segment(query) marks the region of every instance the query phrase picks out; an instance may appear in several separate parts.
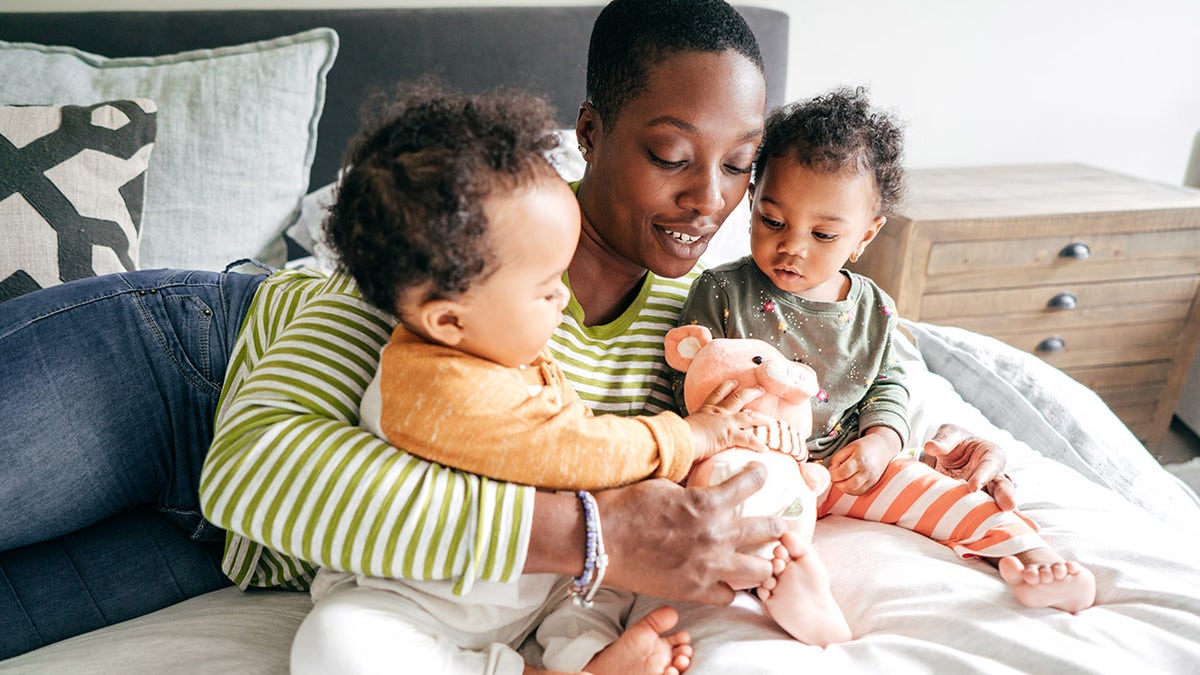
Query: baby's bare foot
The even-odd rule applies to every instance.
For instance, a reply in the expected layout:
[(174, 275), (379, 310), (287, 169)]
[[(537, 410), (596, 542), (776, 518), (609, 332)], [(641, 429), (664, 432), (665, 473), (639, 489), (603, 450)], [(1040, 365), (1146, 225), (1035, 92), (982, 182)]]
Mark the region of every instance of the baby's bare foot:
[(666, 636), (661, 634), (674, 628), (678, 620), (678, 613), (671, 607), (658, 607), (628, 628), (611, 644), (595, 656), (584, 669), (594, 675), (679, 675), (690, 667), (693, 652), (688, 632), (679, 631)]
[(1012, 589), (1019, 602), (1028, 607), (1050, 607), (1074, 613), (1092, 606), (1095, 598), (1095, 576), (1086, 568), (1074, 561), (1067, 561), (1050, 548), (1038, 548), (1012, 556), (999, 559), (998, 566), (1001, 577)]
[(784, 545), (780, 544), (773, 549), (772, 568), (772, 575), (754, 590), (759, 599), (765, 602), (774, 590), (779, 577), (790, 562), (790, 556), (787, 549)]
[[(758, 593), (769, 614), (781, 627), (798, 640), (807, 644), (822, 646), (851, 639), (852, 635), (844, 615), (830, 592), (828, 572), (815, 550), (808, 544), (799, 541), (790, 533), (785, 533), (782, 546), (789, 559), (783, 570), (778, 572), (768, 588), (760, 587)], [(776, 559), (780, 555), (777, 548)]]

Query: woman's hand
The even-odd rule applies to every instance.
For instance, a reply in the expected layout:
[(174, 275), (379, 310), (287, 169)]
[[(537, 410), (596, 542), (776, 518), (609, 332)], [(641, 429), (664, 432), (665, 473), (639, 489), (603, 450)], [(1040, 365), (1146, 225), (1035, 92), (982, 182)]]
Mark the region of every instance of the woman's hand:
[(965, 429), (953, 424), (943, 424), (924, 446), (924, 460), (945, 475), (965, 480), (971, 490), (978, 490), (982, 487), (992, 496), (999, 508), (1010, 511), (1016, 508), (1015, 485), (1010, 477), (1004, 473), (1006, 462), (1006, 451), (996, 444), (973, 436)]
[(844, 493), (857, 496), (863, 494), (875, 486), (889, 464), (901, 450), (903, 443), (898, 433), (889, 427), (877, 426), (870, 428), (857, 439), (838, 451), (830, 458), (829, 471), (833, 486)]
[(733, 587), (756, 587), (772, 576), (771, 562), (752, 553), (757, 547), (779, 539), (785, 530), (783, 520), (775, 517), (733, 517), (735, 507), (764, 485), (767, 468), (754, 462), (747, 469), (717, 486), (686, 489), (662, 478), (595, 493), (609, 561), (604, 583), (635, 592), (669, 599), (728, 605), (734, 597)]

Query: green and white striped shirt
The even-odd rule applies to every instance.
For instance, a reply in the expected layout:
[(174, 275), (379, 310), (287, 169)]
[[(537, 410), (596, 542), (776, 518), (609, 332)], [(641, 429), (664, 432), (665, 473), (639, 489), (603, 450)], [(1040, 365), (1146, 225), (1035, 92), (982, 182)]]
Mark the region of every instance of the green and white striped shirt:
[(573, 294), (564, 313), (564, 319), (550, 342), (550, 351), (581, 398), (596, 414), (649, 415), (676, 409), (672, 387), (672, 371), (666, 363), (664, 353), (664, 335), (676, 325), (691, 283), (699, 272), (694, 271), (680, 279), (664, 279), (648, 273), (640, 292), (629, 308), (611, 323), (585, 327), (583, 311)]
[[(455, 592), (467, 592), (476, 581), (514, 581), (524, 566), (533, 509), (533, 489), (454, 470), (406, 454), (358, 427), (358, 404), (378, 365), (378, 356), (394, 324), (394, 318), (368, 305), (350, 277), (298, 270), (277, 273), (261, 284), (236, 345), (217, 414), (215, 438), (203, 470), (200, 492), (206, 518), (229, 531), (223, 568), (238, 586), (280, 586), (303, 590), (319, 566), (373, 576), (419, 580), (455, 580)], [(574, 299), (550, 346), (567, 377), (596, 412), (649, 414), (673, 408), (670, 373), (662, 352), (663, 335), (675, 324), (693, 274), (674, 281), (649, 275), (636, 301), (621, 317), (606, 326), (583, 327), (581, 310)]]
[(203, 470), (200, 493), (206, 517), (229, 532), (223, 568), (237, 585), (306, 587), (318, 565), (375, 576), (417, 579), (457, 579), (463, 591), (477, 579), (509, 582), (523, 567), (532, 510), (532, 489), (443, 468), (397, 450), (357, 426), (359, 402), (377, 367), (379, 351), (387, 340), (395, 320), (363, 301), (353, 280), (343, 275), (325, 276), (309, 271), (286, 271), (272, 276), (260, 286), (236, 346), (217, 414), (215, 437)]

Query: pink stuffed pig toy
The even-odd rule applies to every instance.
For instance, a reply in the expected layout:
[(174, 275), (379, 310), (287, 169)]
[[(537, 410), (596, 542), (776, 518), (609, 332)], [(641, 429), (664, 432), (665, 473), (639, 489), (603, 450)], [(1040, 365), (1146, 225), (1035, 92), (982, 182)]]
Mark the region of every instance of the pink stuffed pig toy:
[[(717, 386), (728, 380), (737, 380), (739, 388), (756, 387), (764, 391), (764, 395), (746, 405), (746, 409), (755, 410), (787, 424), (767, 430), (767, 445), (780, 451), (761, 453), (745, 449), (728, 449), (696, 466), (687, 480), (689, 486), (719, 484), (739, 472), (751, 461), (763, 463), (768, 467), (768, 483), (741, 505), (741, 515), (781, 515), (792, 520), (790, 528), (807, 541), (811, 540), (819, 502), (831, 484), (828, 469), (809, 461), (805, 441), (812, 429), (811, 398), (818, 393), (816, 374), (809, 366), (791, 361), (768, 343), (755, 339), (714, 338), (707, 327), (691, 325), (674, 328), (665, 337), (665, 349), (668, 365), (686, 374), (683, 385), (684, 402), (689, 410), (698, 409)], [(769, 558), (771, 545), (759, 553)]]

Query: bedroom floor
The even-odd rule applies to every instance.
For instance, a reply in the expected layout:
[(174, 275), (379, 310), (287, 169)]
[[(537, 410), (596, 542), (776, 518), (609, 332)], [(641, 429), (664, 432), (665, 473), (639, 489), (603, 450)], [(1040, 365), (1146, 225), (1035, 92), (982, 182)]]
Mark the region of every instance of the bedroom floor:
[(1181, 421), (1177, 418), (1173, 418), (1161, 452), (1155, 456), (1163, 465), (1200, 495), (1200, 437)]
[(1173, 417), (1170, 425), (1168, 434), (1161, 452), (1155, 456), (1163, 465), (1186, 462), (1200, 456), (1200, 437), (1181, 421), (1177, 417)]

